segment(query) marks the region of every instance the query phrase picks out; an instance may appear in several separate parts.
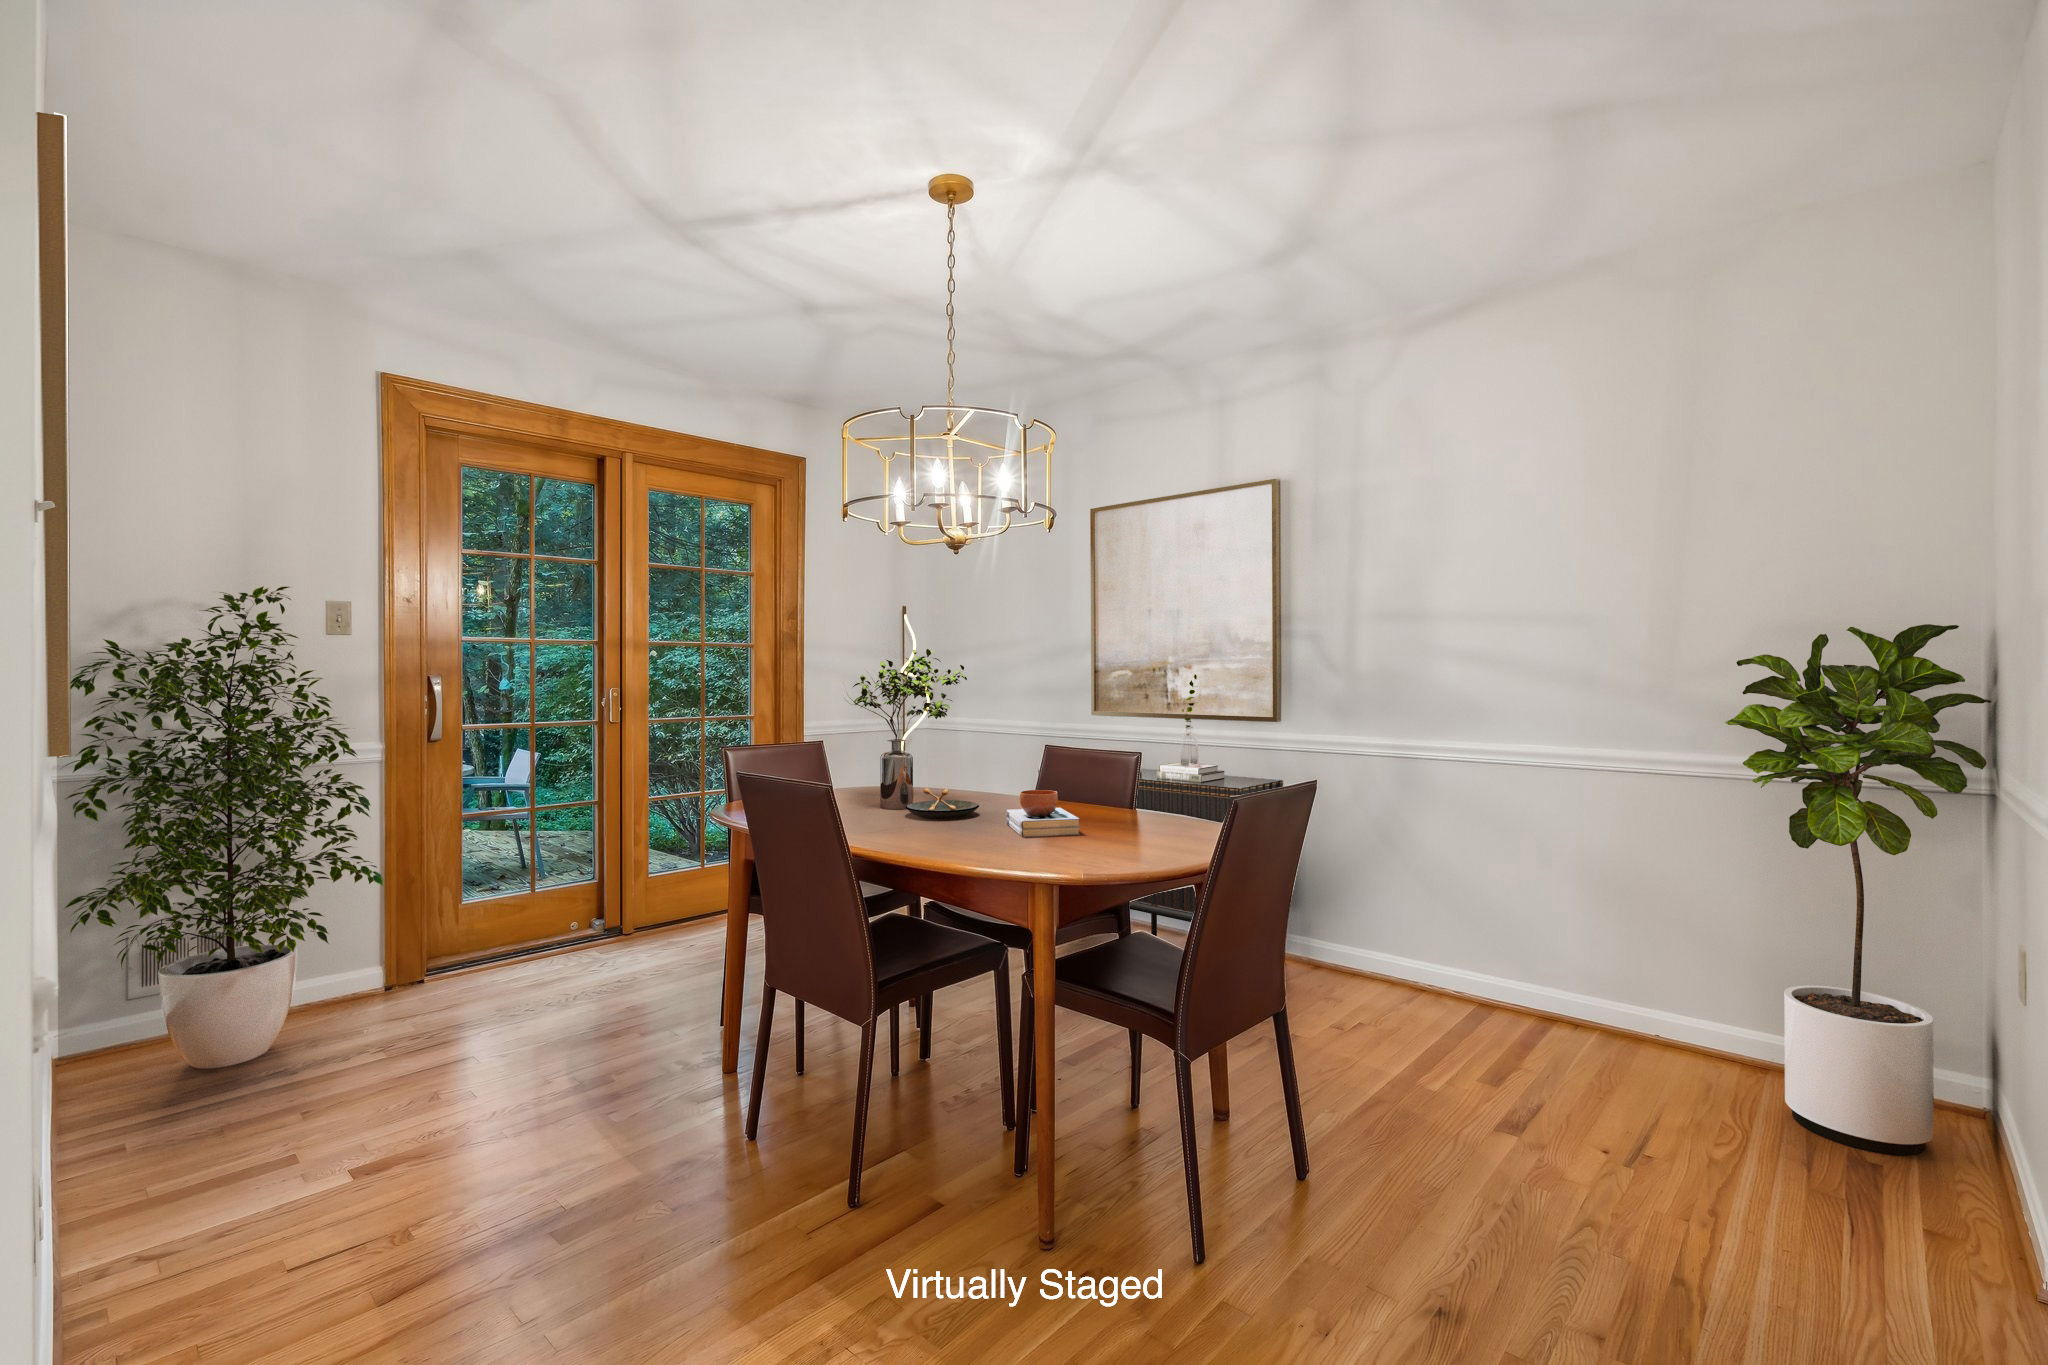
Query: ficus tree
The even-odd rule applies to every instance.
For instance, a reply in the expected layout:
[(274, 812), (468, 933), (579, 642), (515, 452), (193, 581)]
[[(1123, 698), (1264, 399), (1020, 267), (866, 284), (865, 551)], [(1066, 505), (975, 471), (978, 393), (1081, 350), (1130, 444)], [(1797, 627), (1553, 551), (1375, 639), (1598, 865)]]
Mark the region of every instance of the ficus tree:
[(71, 800), (74, 813), (96, 821), (120, 803), (127, 852), (105, 883), (72, 899), (76, 923), (115, 924), (119, 912), (135, 918), (121, 936), (122, 956), (139, 945), (168, 960), (193, 941), (215, 948), (222, 968), (240, 966), (250, 955), (286, 950), (327, 931), (305, 898), (321, 881), (381, 882), (375, 866), (357, 854), (351, 820), (369, 811), (368, 795), (334, 766), (354, 751), (313, 674), (297, 665), (283, 620), (284, 588), (223, 594), (198, 636), (139, 651), (111, 641), (73, 676), (71, 686), (93, 699), (75, 766), (89, 775)]
[(1851, 998), (1860, 1005), (1866, 894), (1860, 850), (1864, 838), (1892, 856), (1907, 850), (1913, 833), (1902, 814), (1867, 794), (1872, 783), (1897, 791), (1926, 818), (1938, 815), (1931, 795), (1906, 779), (1914, 776), (1948, 794), (1964, 791), (1968, 780), (1960, 762), (1983, 769), (1986, 759), (1970, 746), (1937, 737), (1943, 712), (1958, 705), (1983, 703), (1983, 698), (1963, 692), (1927, 693), (1963, 682), (1962, 676), (1921, 656), (1922, 647), (1954, 626), (1918, 625), (1887, 638), (1852, 627), (1871, 655), (1871, 663), (1827, 664), (1822, 659), (1830, 637), (1816, 636), (1803, 669), (1781, 656), (1761, 653), (1738, 661), (1738, 666), (1759, 666), (1769, 671), (1745, 687), (1743, 692), (1782, 700), (1786, 705), (1749, 704), (1727, 723), (1762, 733), (1778, 747), (1758, 750), (1745, 760), (1759, 785), (1789, 781), (1802, 786), (1801, 806), (1790, 814), (1788, 834), (1803, 849), (1819, 843), (1848, 846), (1855, 882), (1855, 930)]

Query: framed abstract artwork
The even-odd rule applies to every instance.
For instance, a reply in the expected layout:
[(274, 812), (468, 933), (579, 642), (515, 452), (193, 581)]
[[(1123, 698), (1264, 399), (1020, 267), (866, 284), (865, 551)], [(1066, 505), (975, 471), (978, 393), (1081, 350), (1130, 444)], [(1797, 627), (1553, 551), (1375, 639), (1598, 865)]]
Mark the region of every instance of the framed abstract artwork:
[(1190, 678), (1196, 678), (1196, 717), (1272, 721), (1280, 719), (1279, 576), (1279, 480), (1262, 481), (1097, 508), (1091, 511), (1091, 551), (1093, 710), (1096, 714), (1179, 718)]

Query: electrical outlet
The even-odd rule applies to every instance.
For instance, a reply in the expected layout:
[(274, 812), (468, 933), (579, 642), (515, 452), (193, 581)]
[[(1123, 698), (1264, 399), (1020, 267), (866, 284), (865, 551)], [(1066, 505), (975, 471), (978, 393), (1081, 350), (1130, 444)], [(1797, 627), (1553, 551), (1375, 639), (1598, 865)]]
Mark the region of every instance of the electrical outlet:
[(325, 633), (331, 635), (345, 636), (352, 634), (352, 603), (348, 601), (330, 601), (325, 602)]

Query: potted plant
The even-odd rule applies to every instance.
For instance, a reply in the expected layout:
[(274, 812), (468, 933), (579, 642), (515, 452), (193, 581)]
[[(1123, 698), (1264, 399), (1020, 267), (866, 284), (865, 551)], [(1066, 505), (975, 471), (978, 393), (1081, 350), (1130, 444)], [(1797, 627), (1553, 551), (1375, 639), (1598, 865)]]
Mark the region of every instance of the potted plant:
[[(121, 802), (128, 854), (106, 883), (73, 899), (75, 926), (94, 921), (111, 926), (124, 910), (135, 920), (121, 935), (121, 958), (139, 947), (160, 957), (163, 1012), (172, 1041), (189, 1065), (210, 1069), (246, 1061), (270, 1049), (290, 1006), (297, 946), (310, 934), (325, 941), (328, 932), (305, 898), (318, 881), (381, 882), (375, 867), (355, 854), (350, 820), (370, 808), (364, 791), (332, 766), (353, 751), (314, 675), (298, 666), (281, 619), (286, 590), (258, 588), (221, 596), (200, 635), (141, 651), (107, 641), (104, 654), (78, 669), (71, 686), (94, 699), (75, 766), (91, 774), (71, 802), (74, 813), (95, 821)], [(208, 951), (179, 959), (196, 944)]]
[(889, 731), (891, 744), (881, 761), (880, 794), (885, 807), (902, 808), (912, 787), (913, 765), (906, 744), (912, 733), (926, 720), (945, 716), (951, 707), (944, 689), (964, 681), (965, 667), (942, 668), (930, 649), (919, 650), (905, 615), (904, 627), (908, 640), (902, 664), (881, 660), (874, 676), (860, 675), (847, 696), (850, 703), (878, 717)]
[(1967, 745), (1936, 738), (1943, 710), (1985, 700), (1964, 692), (1922, 695), (1964, 680), (1919, 654), (1922, 647), (1953, 626), (1920, 625), (1889, 639), (1852, 627), (1873, 658), (1870, 664), (1824, 664), (1828, 635), (1816, 636), (1803, 669), (1776, 655), (1760, 654), (1738, 661), (1770, 670), (1743, 691), (1782, 700), (1786, 705), (1750, 704), (1727, 723), (1763, 733), (1778, 747), (1759, 750), (1744, 760), (1760, 784), (1785, 781), (1802, 785), (1802, 803), (1789, 817), (1788, 836), (1803, 849), (1821, 843), (1848, 847), (1855, 892), (1854, 939), (1849, 987), (1795, 986), (1784, 993), (1785, 1101), (1801, 1124), (1822, 1135), (1870, 1151), (1917, 1153), (1932, 1137), (1932, 1016), (1924, 1008), (1863, 990), (1865, 891), (1861, 846), (1865, 840), (1890, 856), (1906, 851), (1912, 832), (1903, 815), (1866, 794), (1870, 783), (1896, 790), (1928, 819), (1938, 814), (1934, 800), (1909, 777), (1950, 793), (1964, 791), (1967, 776), (1956, 759), (1982, 769), (1986, 760)]

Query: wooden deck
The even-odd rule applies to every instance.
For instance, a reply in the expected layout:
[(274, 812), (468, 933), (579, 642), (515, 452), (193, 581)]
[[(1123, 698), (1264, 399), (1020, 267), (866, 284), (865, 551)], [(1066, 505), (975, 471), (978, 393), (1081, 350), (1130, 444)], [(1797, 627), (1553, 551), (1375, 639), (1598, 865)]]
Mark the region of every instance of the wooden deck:
[[(1984, 1118), (1944, 1109), (1925, 1158), (1875, 1158), (1817, 1140), (1788, 1119), (1770, 1070), (1304, 964), (1290, 967), (1291, 1006), (1314, 1171), (1296, 1185), (1268, 1037), (1234, 1046), (1232, 1119), (1201, 1129), (1210, 1263), (1190, 1265), (1168, 1056), (1148, 1045), (1143, 1109), (1126, 1109), (1124, 1035), (1070, 1015), (1061, 1017), (1060, 1247), (1037, 1250), (1032, 1182), (1012, 1178), (997, 1108), (986, 989), (941, 995), (936, 1055), (892, 1080), (878, 1065), (863, 1208), (843, 1203), (855, 1030), (811, 1012), (808, 1076), (792, 1076), (784, 1009), (758, 1147), (741, 1140), (743, 1085), (718, 1071), (719, 932), (715, 921), (297, 1012), (272, 1055), (228, 1072), (190, 1072), (161, 1042), (63, 1062), (56, 1078), (61, 1337), (66, 1361), (597, 1361), (1033, 1359), (1570, 1362), (2048, 1361), (2048, 1309), (2034, 1301), (2020, 1224)], [(1033, 1280), (1019, 1307), (895, 1299), (885, 1270), (979, 1273), (997, 1266)], [(1036, 1297), (1046, 1266), (1092, 1275), (1163, 1272), (1165, 1300), (1108, 1307)]]

